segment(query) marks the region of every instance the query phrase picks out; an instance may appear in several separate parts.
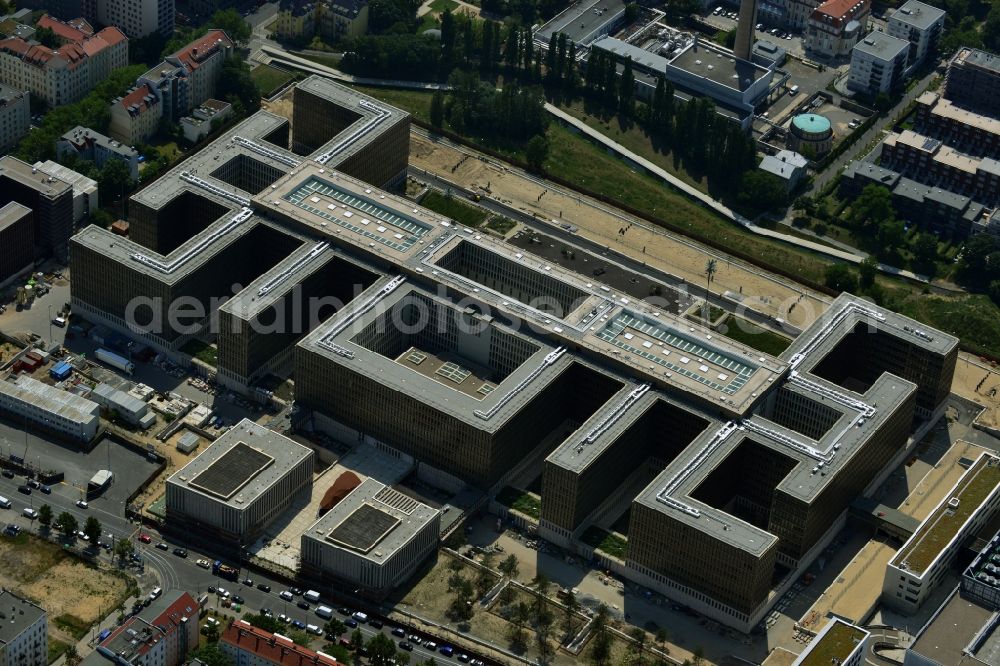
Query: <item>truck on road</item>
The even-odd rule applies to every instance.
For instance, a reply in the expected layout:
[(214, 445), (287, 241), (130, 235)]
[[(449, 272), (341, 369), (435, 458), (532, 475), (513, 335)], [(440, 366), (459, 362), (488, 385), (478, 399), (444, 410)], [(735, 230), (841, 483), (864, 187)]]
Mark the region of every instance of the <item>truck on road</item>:
[(215, 560), (212, 567), (213, 574), (226, 579), (234, 581), (238, 581), (239, 571), (240, 570), (230, 565), (225, 564), (220, 560)]
[(134, 374), (135, 366), (131, 361), (120, 355), (102, 348), (96, 351), (95, 356), (98, 360), (105, 364), (120, 370), (130, 375)]

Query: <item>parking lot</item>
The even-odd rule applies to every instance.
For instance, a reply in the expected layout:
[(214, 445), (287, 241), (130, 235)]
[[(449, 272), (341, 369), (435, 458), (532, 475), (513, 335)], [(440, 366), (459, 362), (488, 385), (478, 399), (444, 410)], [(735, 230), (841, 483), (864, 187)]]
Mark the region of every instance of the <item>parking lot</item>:
[[(804, 49), (800, 35), (792, 33), (785, 29), (772, 26), (768, 24), (767, 19), (758, 13), (758, 21), (755, 33), (755, 40), (764, 40), (773, 42), (791, 54), (801, 56), (805, 55)], [(711, 10), (702, 18), (705, 23), (721, 31), (728, 31), (736, 29), (738, 25), (738, 10), (730, 6), (710, 5)], [(720, 6), (721, 12), (715, 13)]]

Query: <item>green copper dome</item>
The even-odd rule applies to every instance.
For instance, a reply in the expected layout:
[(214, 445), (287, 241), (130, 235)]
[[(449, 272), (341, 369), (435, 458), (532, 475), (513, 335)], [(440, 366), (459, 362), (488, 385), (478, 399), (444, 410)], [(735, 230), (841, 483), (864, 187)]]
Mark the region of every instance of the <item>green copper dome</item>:
[(830, 121), (826, 118), (820, 115), (812, 114), (801, 114), (793, 118), (793, 123), (795, 127), (804, 132), (815, 134), (821, 134), (830, 131), (831, 127)]

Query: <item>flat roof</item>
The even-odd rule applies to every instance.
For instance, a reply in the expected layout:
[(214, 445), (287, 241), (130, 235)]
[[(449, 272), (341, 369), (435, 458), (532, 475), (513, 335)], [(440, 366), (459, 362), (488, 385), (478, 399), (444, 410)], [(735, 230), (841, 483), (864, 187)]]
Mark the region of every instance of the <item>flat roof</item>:
[(828, 666), (832, 663), (844, 663), (868, 636), (868, 632), (858, 627), (834, 618), (826, 626), (809, 644), (806, 649), (794, 663), (793, 666)]
[(971, 48), (962, 48), (957, 53), (951, 64), (969, 65), (986, 70), (994, 74), (1000, 74), (1000, 56), (995, 55), (982, 50)]
[(282, 478), (293, 468), (314, 455), (312, 450), (280, 434), (244, 418), (206, 448), (203, 452), (169, 478), (168, 483), (183, 487), (216, 501), (245, 508)]
[(430, 522), (440, 521), (440, 512), (371, 478), (367, 478), (311, 526), (303, 536), (332, 546), (350, 551), (361, 557), (376, 563), (385, 563)]
[(890, 564), (900, 569), (922, 576), (937, 559), (945, 548), (956, 538), (989, 498), (1000, 490), (1000, 459), (984, 452), (941, 501), (932, 513), (922, 522), (920, 527), (895, 555)]
[(582, 0), (573, 4), (545, 23), (535, 34), (535, 39), (547, 45), (553, 34), (564, 33), (570, 41), (574, 42), (579, 46), (586, 46), (591, 42), (587, 38), (599, 33), (623, 15), (626, 4), (625, 0)]
[(853, 47), (853, 51), (863, 53), (885, 61), (892, 60), (901, 53), (909, 50), (909, 41), (894, 37), (883, 32), (876, 31), (870, 33), (863, 38)]
[(946, 14), (944, 10), (938, 8), (916, 0), (909, 0), (892, 14), (889, 20), (893, 22), (897, 21), (921, 30), (925, 30), (930, 27), (939, 20), (943, 20)]
[(929, 623), (922, 629), (908, 650), (928, 658), (943, 666), (957, 666), (970, 663), (964, 651), (987, 624), (993, 613), (986, 609), (962, 598), (957, 591), (945, 601)]
[(44, 609), (8, 590), (0, 590), (0, 611), (4, 616), (0, 624), (0, 645), (8, 644), (15, 640), (18, 636), (47, 613)]
[(963, 108), (934, 92), (929, 91), (924, 93), (918, 98), (918, 102), (931, 106), (930, 113), (935, 116), (975, 128), (993, 135), (1000, 135), (1000, 119), (977, 113)]
[(0, 208), (0, 232), (19, 221), (26, 215), (30, 215), (33, 211), (29, 208), (16, 201), (11, 201)]
[(99, 405), (92, 401), (26, 376), (12, 376), (5, 380), (0, 380), (0, 392), (54, 414), (77, 424), (86, 425), (99, 419)]
[(31, 188), (43, 196), (56, 197), (72, 189), (71, 185), (57, 177), (52, 176), (40, 172), (29, 164), (10, 155), (0, 156), (0, 177), (7, 177)]

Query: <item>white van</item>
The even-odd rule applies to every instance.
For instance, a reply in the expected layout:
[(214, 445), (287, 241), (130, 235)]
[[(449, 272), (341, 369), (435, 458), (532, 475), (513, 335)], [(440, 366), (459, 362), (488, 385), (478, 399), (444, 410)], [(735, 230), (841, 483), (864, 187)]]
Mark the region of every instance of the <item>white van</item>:
[(0, 496), (0, 508), (7, 509), (11, 509), (12, 505), (11, 501), (6, 497)]
[(360, 624), (364, 624), (368, 621), (368, 617), (366, 613), (358, 611), (351, 616)]
[(158, 587), (155, 587), (148, 596), (151, 601), (157, 599), (162, 593), (162, 588)]
[(327, 606), (319, 605), (315, 610), (315, 614), (320, 617), (327, 620), (332, 619), (333, 609)]
[(303, 595), (303, 599), (311, 603), (315, 603), (319, 601), (320, 595), (317, 591), (311, 590), (307, 590)]
[(38, 511), (32, 508), (24, 508), (22, 514), (23, 516), (33, 520), (37, 519), (38, 515)]
[(306, 628), (306, 632), (319, 636), (323, 635), (323, 630), (317, 625), (311, 624), (307, 624)]
[(789, 92), (788, 91), (789, 96), (795, 96), (799, 91), (800, 87), (797, 84), (790, 87)]

